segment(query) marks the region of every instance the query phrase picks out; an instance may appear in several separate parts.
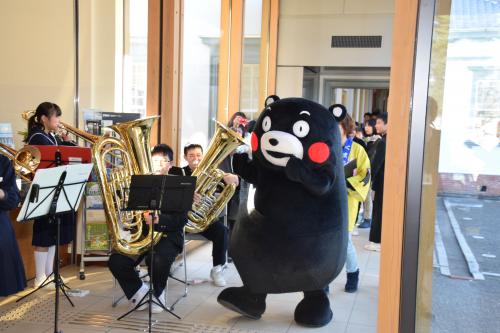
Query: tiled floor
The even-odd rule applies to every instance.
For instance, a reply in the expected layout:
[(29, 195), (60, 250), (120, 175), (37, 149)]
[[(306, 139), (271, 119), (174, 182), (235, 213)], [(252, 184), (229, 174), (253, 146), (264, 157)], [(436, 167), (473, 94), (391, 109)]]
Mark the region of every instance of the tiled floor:
[[(298, 326), (293, 320), (293, 314), (295, 307), (302, 297), (301, 293), (269, 295), (267, 299), (267, 310), (259, 321), (244, 318), (220, 306), (215, 300), (222, 289), (212, 285), (208, 278), (211, 265), (211, 245), (207, 243), (197, 248), (188, 254), (188, 275), (190, 280), (196, 280), (197, 284), (190, 286), (188, 296), (180, 301), (173, 311), (183, 319), (178, 320), (166, 312), (153, 317), (158, 320), (156, 332), (274, 332), (278, 333), (317, 332), (369, 333), (376, 331), (379, 258), (379, 253), (365, 251), (362, 246), (367, 243), (367, 230), (361, 230), (360, 235), (352, 237), (358, 252), (360, 271), (360, 288), (356, 294), (348, 294), (343, 291), (345, 280), (345, 272), (341, 273), (337, 279), (330, 285), (330, 299), (335, 320), (323, 328), (313, 329)], [(71, 307), (65, 299), (61, 297), (60, 326), (65, 333), (95, 332), (130, 332), (134, 326), (140, 331), (147, 322), (147, 311), (134, 313), (124, 322), (114, 320), (128, 310), (128, 301), (122, 301), (114, 309), (111, 305), (113, 298), (121, 295), (121, 289), (113, 287), (113, 279), (106, 267), (89, 266), (86, 270), (86, 280), (80, 281), (77, 277), (78, 267), (68, 267), (63, 270), (63, 276), (67, 278), (70, 287), (90, 290), (90, 294), (82, 298), (74, 297), (75, 309)], [(53, 332), (53, 292), (42, 291), (30, 297), (23, 303), (15, 304), (18, 295), (5, 299), (0, 298), (0, 332)], [(240, 286), (241, 282), (234, 265), (229, 264), (225, 274), (229, 286)], [(183, 292), (183, 285), (170, 279), (169, 286), (169, 303)], [(183, 271), (182, 267), (176, 270), (176, 276), (181, 276)]]

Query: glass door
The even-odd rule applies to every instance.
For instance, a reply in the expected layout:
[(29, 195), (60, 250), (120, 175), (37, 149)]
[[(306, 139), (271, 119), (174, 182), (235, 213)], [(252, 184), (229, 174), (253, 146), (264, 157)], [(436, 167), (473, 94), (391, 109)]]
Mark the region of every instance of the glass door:
[(433, 332), (497, 332), (500, 324), (500, 194), (500, 2), (488, 0), (435, 0), (421, 1), (417, 33), (418, 39), (417, 45), (410, 146), (409, 150), (407, 196), (403, 265), (401, 321), (400, 331)]

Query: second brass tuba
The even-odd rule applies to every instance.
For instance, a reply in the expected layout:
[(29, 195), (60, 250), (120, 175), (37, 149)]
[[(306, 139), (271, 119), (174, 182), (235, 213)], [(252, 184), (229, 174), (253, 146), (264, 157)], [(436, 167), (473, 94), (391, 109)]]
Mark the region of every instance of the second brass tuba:
[(41, 160), (41, 155), (40, 151), (36, 147), (28, 146), (24, 147), (18, 151), (4, 144), (0, 143), (0, 153), (8, 158), (12, 161), (15, 171), (23, 180), (30, 183)]
[(234, 184), (227, 185), (222, 182), (225, 173), (218, 168), (219, 164), (233, 151), (240, 145), (245, 144), (240, 135), (236, 132), (217, 122), (215, 133), (202, 160), (195, 170), (192, 175), (197, 177), (195, 192), (201, 195), (201, 201), (198, 203), (193, 203), (192, 209), (188, 214), (188, 222), (185, 228), (186, 232), (195, 233), (203, 232), (211, 223), (215, 221), (233, 195), (236, 188)]

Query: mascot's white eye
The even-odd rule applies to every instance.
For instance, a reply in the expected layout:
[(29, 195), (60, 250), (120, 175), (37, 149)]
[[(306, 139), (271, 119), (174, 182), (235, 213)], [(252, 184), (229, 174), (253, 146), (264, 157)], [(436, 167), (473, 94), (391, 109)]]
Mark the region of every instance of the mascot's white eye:
[(263, 119), (262, 124), (262, 128), (265, 133), (271, 129), (271, 118), (268, 116), (267, 116)]
[(293, 126), (293, 132), (297, 137), (302, 138), (306, 136), (309, 132), (310, 128), (308, 123), (306, 121), (302, 120), (295, 122)]

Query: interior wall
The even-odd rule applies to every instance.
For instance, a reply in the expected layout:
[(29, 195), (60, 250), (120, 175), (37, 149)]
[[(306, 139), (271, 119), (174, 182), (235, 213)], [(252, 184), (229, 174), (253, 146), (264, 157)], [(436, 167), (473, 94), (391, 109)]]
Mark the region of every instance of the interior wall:
[[(278, 44), (278, 82), (285, 79), (280, 77), (280, 73), (288, 76), (288, 71), (279, 71), (284, 66), (324, 66), (347, 67), (390, 67), (392, 43), (392, 27), (394, 12), (394, 0), (374, 0), (370, 1), (358, 0), (312, 0), (308, 1), (296, 0), (287, 0), (280, 3), (279, 31)], [(382, 35), (382, 48), (331, 48), (331, 39), (332, 35)], [(298, 85), (289, 82), (288, 85)]]
[(276, 95), (281, 98), (290, 97), (298, 97), (302, 96), (303, 77), (304, 73), (303, 67), (299, 66), (292, 66), (288, 67), (278, 67), (277, 70)]
[[(281, 1), (279, 28), (278, 51), (278, 66), (340, 66), (363, 67), (389, 67), (392, 43), (393, 0), (375, 0), (371, 1), (357, 0), (312, 0), (308, 1), (294, 0)], [(382, 35), (382, 48), (331, 48), (331, 35)]]
[(40, 103), (44, 101), (51, 101), (56, 103), (62, 108), (63, 114), (62, 118), (65, 122), (74, 123), (74, 87), (75, 69), (74, 58), (73, 2), (65, 0), (16, 0), (16, 1), (0, 1), (0, 38), (2, 46), (0, 69), (0, 122), (12, 123), (16, 149), (22, 147), (22, 137), (16, 132), (26, 131), (27, 125), (20, 115), (23, 111), (34, 109)]

